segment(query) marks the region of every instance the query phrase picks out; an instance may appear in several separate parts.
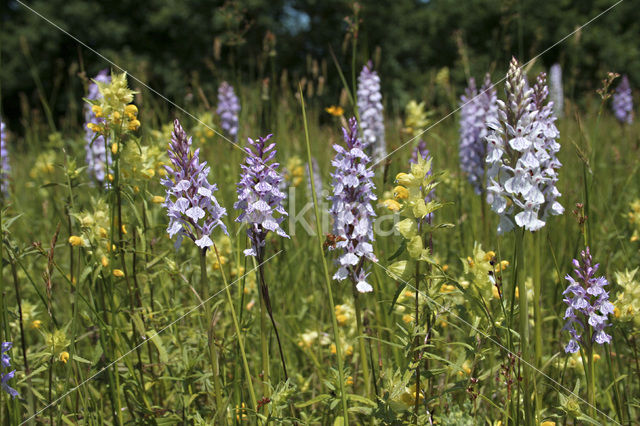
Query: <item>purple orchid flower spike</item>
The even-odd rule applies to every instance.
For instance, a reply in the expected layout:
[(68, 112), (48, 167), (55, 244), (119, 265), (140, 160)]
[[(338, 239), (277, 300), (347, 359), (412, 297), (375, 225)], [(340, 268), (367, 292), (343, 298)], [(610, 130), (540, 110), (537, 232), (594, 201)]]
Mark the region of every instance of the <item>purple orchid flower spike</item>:
[(245, 255), (254, 256), (261, 262), (263, 258), (266, 236), (269, 231), (274, 232), (282, 237), (290, 238), (280, 226), (287, 214), (283, 206), (285, 195), (279, 188), (284, 178), (278, 171), (279, 163), (272, 161), (276, 154), (275, 143), (268, 143), (272, 136), (271, 134), (256, 140), (248, 139), (249, 146), (244, 148), (247, 154), (245, 162), (241, 167), (242, 171), (241, 179), (237, 186), (238, 201), (233, 206), (241, 212), (236, 221), (247, 223), (247, 232), (251, 242), (251, 247), (245, 250)]
[(226, 215), (226, 209), (220, 206), (214, 194), (217, 190), (217, 186), (208, 182), (209, 167), (206, 162), (200, 162), (199, 155), (199, 149), (192, 153), (191, 149), (192, 139), (186, 135), (178, 120), (175, 120), (173, 133), (168, 152), (172, 167), (165, 166), (169, 176), (160, 181), (167, 188), (164, 206), (167, 210), (170, 221), (167, 230), (168, 234), (172, 238), (177, 235), (176, 248), (180, 246), (184, 236), (192, 239), (199, 248), (204, 250), (213, 245), (210, 235), (215, 228), (219, 226), (225, 234), (229, 234), (221, 218)]
[(337, 238), (336, 246), (329, 249), (342, 251), (337, 261), (339, 268), (333, 278), (340, 281), (350, 278), (360, 293), (370, 292), (374, 289), (367, 281), (368, 272), (364, 261), (367, 259), (377, 263), (372, 244), (374, 239), (373, 230), (373, 219), (375, 215), (371, 202), (377, 199), (373, 191), (375, 187), (372, 181), (374, 174), (368, 165), (370, 160), (363, 150), (363, 145), (358, 136), (358, 124), (356, 118), (350, 118), (348, 129), (343, 128), (343, 132), (346, 148), (337, 144), (333, 146), (336, 153), (332, 163), (336, 170), (331, 174), (332, 180), (333, 194), (327, 198), (332, 202), (330, 212), (334, 220), (333, 233)]
[(565, 348), (565, 352), (573, 353), (578, 352), (582, 336), (580, 332), (589, 332), (591, 339), (600, 345), (611, 342), (611, 336), (604, 331), (609, 325), (607, 322), (609, 314), (614, 313), (614, 306), (609, 300), (609, 294), (604, 288), (608, 283), (605, 277), (594, 277), (600, 264), (592, 265), (592, 258), (588, 246), (585, 251), (581, 251), (581, 261), (573, 260), (575, 279), (569, 274), (565, 278), (570, 284), (563, 293), (565, 302), (568, 306), (563, 317), (567, 321), (563, 329), (570, 333), (570, 339)]

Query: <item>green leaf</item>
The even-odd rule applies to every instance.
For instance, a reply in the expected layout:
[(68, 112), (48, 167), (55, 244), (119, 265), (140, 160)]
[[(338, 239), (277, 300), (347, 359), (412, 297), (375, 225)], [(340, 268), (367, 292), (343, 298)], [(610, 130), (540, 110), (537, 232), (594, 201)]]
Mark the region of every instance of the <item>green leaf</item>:
[(388, 313), (391, 314), (393, 310), (399, 296), (406, 287), (406, 283), (404, 282), (400, 282), (397, 288), (395, 293), (390, 307)]
[(347, 394), (347, 399), (352, 401), (371, 406), (372, 407), (377, 407), (377, 404), (373, 401), (367, 398), (360, 395), (354, 394)]
[(150, 338), (152, 342), (158, 351), (159, 357), (161, 363), (168, 363), (168, 357), (166, 349), (164, 347), (162, 340), (158, 334), (154, 331), (148, 331), (147, 334), (148, 338)]
[(324, 402), (331, 398), (331, 396), (327, 394), (321, 394), (309, 400), (304, 402), (303, 402), (295, 404), (296, 409), (297, 408), (302, 408), (315, 404), (319, 403)]
[(392, 261), (399, 257), (404, 251), (406, 249), (407, 245), (407, 244), (406, 240), (403, 239), (398, 249), (386, 260), (391, 261)]

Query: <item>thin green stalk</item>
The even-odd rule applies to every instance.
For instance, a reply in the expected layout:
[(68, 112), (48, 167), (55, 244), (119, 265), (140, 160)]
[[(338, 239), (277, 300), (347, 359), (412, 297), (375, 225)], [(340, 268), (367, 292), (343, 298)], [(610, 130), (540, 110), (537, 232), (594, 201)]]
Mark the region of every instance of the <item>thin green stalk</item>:
[(356, 321), (358, 340), (362, 368), (363, 380), (365, 384), (365, 391), (367, 396), (371, 397), (371, 378), (369, 368), (368, 358), (366, 352), (364, 339), (365, 339), (362, 327), (362, 311), (358, 294), (355, 284), (352, 285), (354, 299), (354, 303), (356, 314)]
[[(270, 378), (269, 353), (269, 348), (267, 330), (267, 315), (265, 301), (262, 292), (259, 292), (260, 308), (260, 320), (261, 342), (262, 368), (263, 394), (265, 396), (270, 396), (270, 390), (269, 386)], [(255, 263), (255, 257), (254, 259), (254, 265)]]
[[(594, 419), (596, 415), (595, 406), (595, 393), (596, 395), (595, 386), (595, 361), (593, 355), (594, 353), (593, 348), (593, 344), (589, 343), (587, 349), (587, 366), (588, 376), (587, 380), (588, 388), (587, 397), (589, 405), (589, 415)], [(591, 342), (591, 336), (589, 336), (589, 342)]]
[[(330, 312), (336, 349), (336, 354), (338, 365), (339, 384), (343, 415), (343, 425), (348, 426), (349, 422), (348, 413), (348, 407), (345, 389), (345, 384), (342, 353), (339, 336), (339, 331), (334, 306), (335, 306), (331, 286), (331, 281), (326, 259), (323, 250), (322, 230), (319, 210), (314, 177), (313, 167), (309, 167), (309, 178), (311, 186), (316, 226), (316, 233), (319, 252), (322, 259), (326, 288), (330, 306)], [(300, 97), (305, 135), (306, 146), (308, 165), (312, 164), (309, 133), (302, 87), (299, 87)]]
[[(213, 326), (209, 308), (206, 302), (208, 298), (204, 298), (205, 304), (204, 308), (207, 322), (209, 325), (209, 330), (208, 330), (210, 358), (212, 366), (214, 389), (217, 410), (215, 418), (224, 419), (225, 417), (223, 416), (224, 408), (221, 390), (218, 357), (215, 348), (215, 341), (213, 337)], [(208, 282), (206, 268), (206, 249), (200, 249), (200, 276), (201, 286), (204, 288), (208, 288)]]
[[(529, 362), (530, 358), (529, 353), (529, 336), (528, 317), (527, 292), (524, 274), (524, 247), (523, 240), (525, 229), (520, 230), (516, 230), (516, 261), (514, 277), (516, 279), (519, 293), (519, 319), (520, 347), (522, 360)], [(529, 372), (522, 368), (523, 384), (522, 389), (523, 393), (525, 425), (532, 425), (531, 413), (530, 384), (530, 377)]]
[[(227, 298), (231, 311), (234, 325), (237, 336), (244, 369), (253, 410), (257, 413), (257, 401), (252, 382), (251, 374), (248, 365), (243, 339), (232, 298), (229, 288), (224, 270), (224, 268), (220, 268)], [(218, 263), (222, 265), (221, 260), (215, 243), (213, 246)]]
[(618, 385), (616, 381), (616, 374), (615, 374), (611, 356), (611, 345), (609, 344), (604, 345), (607, 361), (609, 376), (610, 380), (613, 385), (615, 406), (618, 417), (618, 420), (622, 423), (624, 423), (624, 413), (622, 409), (622, 400), (621, 396), (619, 392)]
[(420, 344), (418, 335), (417, 335), (419, 328), (419, 304), (420, 282), (420, 262), (416, 261), (415, 278), (415, 330), (416, 336), (413, 343), (414, 357), (414, 361), (416, 364), (416, 383), (415, 390), (414, 413), (414, 424), (418, 426), (418, 418), (420, 402), (420, 378), (421, 374), (420, 369), (420, 361), (418, 348)]
[[(533, 241), (534, 263), (533, 279), (534, 291), (534, 323), (535, 345), (535, 360), (534, 364), (537, 369), (541, 368), (542, 358), (542, 325), (541, 302), (541, 248), (540, 241), (541, 237), (540, 232), (532, 233)], [(536, 380), (534, 375), (534, 382), (536, 410), (536, 421), (540, 422), (541, 401), (537, 392)]]

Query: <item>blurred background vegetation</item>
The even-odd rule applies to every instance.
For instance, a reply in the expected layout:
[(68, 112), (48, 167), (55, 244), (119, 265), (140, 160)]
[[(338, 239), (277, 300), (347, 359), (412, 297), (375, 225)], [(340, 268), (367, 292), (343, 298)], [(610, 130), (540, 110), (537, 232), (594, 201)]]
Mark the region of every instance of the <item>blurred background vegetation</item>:
[[(410, 97), (426, 100), (429, 105), (447, 112), (455, 105), (469, 75), (479, 78), (489, 70), (495, 81), (503, 76), (512, 54), (524, 62), (532, 58), (614, 4), (616, 0), (543, 1), (523, 0), (396, 0), (392, 2), (336, 0), (245, 0), (239, 1), (163, 0), (103, 2), (80, 0), (25, 0), (25, 4), (178, 104), (188, 108), (194, 99), (214, 99), (216, 87), (223, 78), (235, 84), (253, 85), (274, 95), (287, 88), (295, 90), (301, 79), (323, 105), (335, 104), (342, 85), (336, 64), (343, 70), (348, 84), (352, 84), (353, 39), (357, 36), (355, 72), (359, 71), (366, 57), (372, 59), (381, 75), (386, 106), (390, 112), (398, 112)], [(30, 122), (39, 119), (52, 125), (78, 125), (87, 79), (110, 64), (60, 31), (15, 0), (4, 1), (0, 34), (2, 114), (18, 134), (28, 114)], [(633, 88), (640, 84), (640, 8), (632, 1), (624, 1), (589, 26), (545, 53), (531, 65), (538, 72), (557, 62), (563, 66), (566, 96), (581, 103), (583, 93), (595, 91), (608, 70), (628, 74)], [(50, 106), (51, 114), (42, 109), (43, 101)]]

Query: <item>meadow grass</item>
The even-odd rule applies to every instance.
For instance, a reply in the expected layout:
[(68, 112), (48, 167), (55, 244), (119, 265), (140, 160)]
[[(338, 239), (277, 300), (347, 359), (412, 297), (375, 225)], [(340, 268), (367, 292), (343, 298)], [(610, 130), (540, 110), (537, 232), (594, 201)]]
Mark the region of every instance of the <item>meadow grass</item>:
[[(628, 213), (638, 196), (638, 125), (622, 126), (602, 108), (595, 92), (581, 108), (567, 101), (565, 117), (559, 120), (562, 166), (558, 185), (566, 211), (534, 234), (517, 231), (500, 236), (495, 231), (498, 220), (459, 172), (457, 118), (451, 117), (424, 134), (439, 181), (434, 197), (444, 205), (434, 213), (434, 224), (452, 224), (428, 235), (433, 251), (429, 268), (417, 269), (414, 282), (387, 274), (403, 242), (398, 232), (379, 232), (374, 245), (379, 262), (371, 266), (372, 293), (359, 294), (355, 305), (351, 284), (331, 279), (336, 267), (324, 241), (330, 227), (309, 235), (300, 219), (316, 230), (327, 213), (326, 193), (309, 193), (305, 164), (316, 158), (323, 187), (329, 189), (333, 144), (342, 142), (343, 117), (334, 117), (308, 91), (280, 90), (266, 99), (260, 85), (238, 85), (241, 105), (239, 143), (235, 147), (208, 128), (219, 129), (206, 93), (189, 108), (202, 122), (177, 114), (203, 159), (211, 166), (210, 182), (218, 184), (217, 200), (227, 209), (228, 238), (217, 230), (212, 237), (217, 249), (204, 252), (186, 240), (178, 250), (166, 234), (166, 210), (152, 197), (165, 195), (159, 182), (170, 136), (166, 127), (174, 117), (146, 88), (133, 86), (142, 126), (114, 166), (111, 190), (92, 183), (84, 168), (83, 130), (70, 124), (57, 133), (48, 124), (25, 117), (24, 139), (11, 142), (11, 194), (3, 201), (2, 339), (13, 341), (12, 366), (18, 371), (12, 383), (21, 396), (13, 400), (3, 393), (0, 401), (2, 424), (128, 424), (340, 424), (347, 420), (355, 424), (491, 424), (633, 424), (639, 421), (638, 312), (612, 318), (613, 344), (593, 347), (579, 355), (564, 354), (568, 335), (563, 329), (565, 275), (572, 270), (571, 262), (588, 244), (615, 301), (624, 288), (615, 274), (637, 268), (640, 261)], [(250, 244), (233, 208), (246, 137), (262, 136), (273, 132), (281, 167), (286, 167), (289, 219), (282, 224), (291, 239), (269, 237), (264, 261), (259, 265), (241, 253)], [(396, 174), (408, 171), (413, 142), (376, 166), (374, 181), (379, 202), (392, 197)], [(274, 329), (261, 313), (260, 269), (264, 274), (290, 380), (285, 381)], [(386, 134), (389, 153), (409, 139), (399, 115), (386, 116)], [(73, 246), (68, 239), (105, 224), (106, 247)], [(375, 205), (382, 231), (393, 229), (393, 214), (383, 206)], [(500, 288), (488, 284), (486, 273), (490, 260), (507, 262), (495, 271)], [(158, 155), (141, 154), (140, 147), (154, 147)]]

